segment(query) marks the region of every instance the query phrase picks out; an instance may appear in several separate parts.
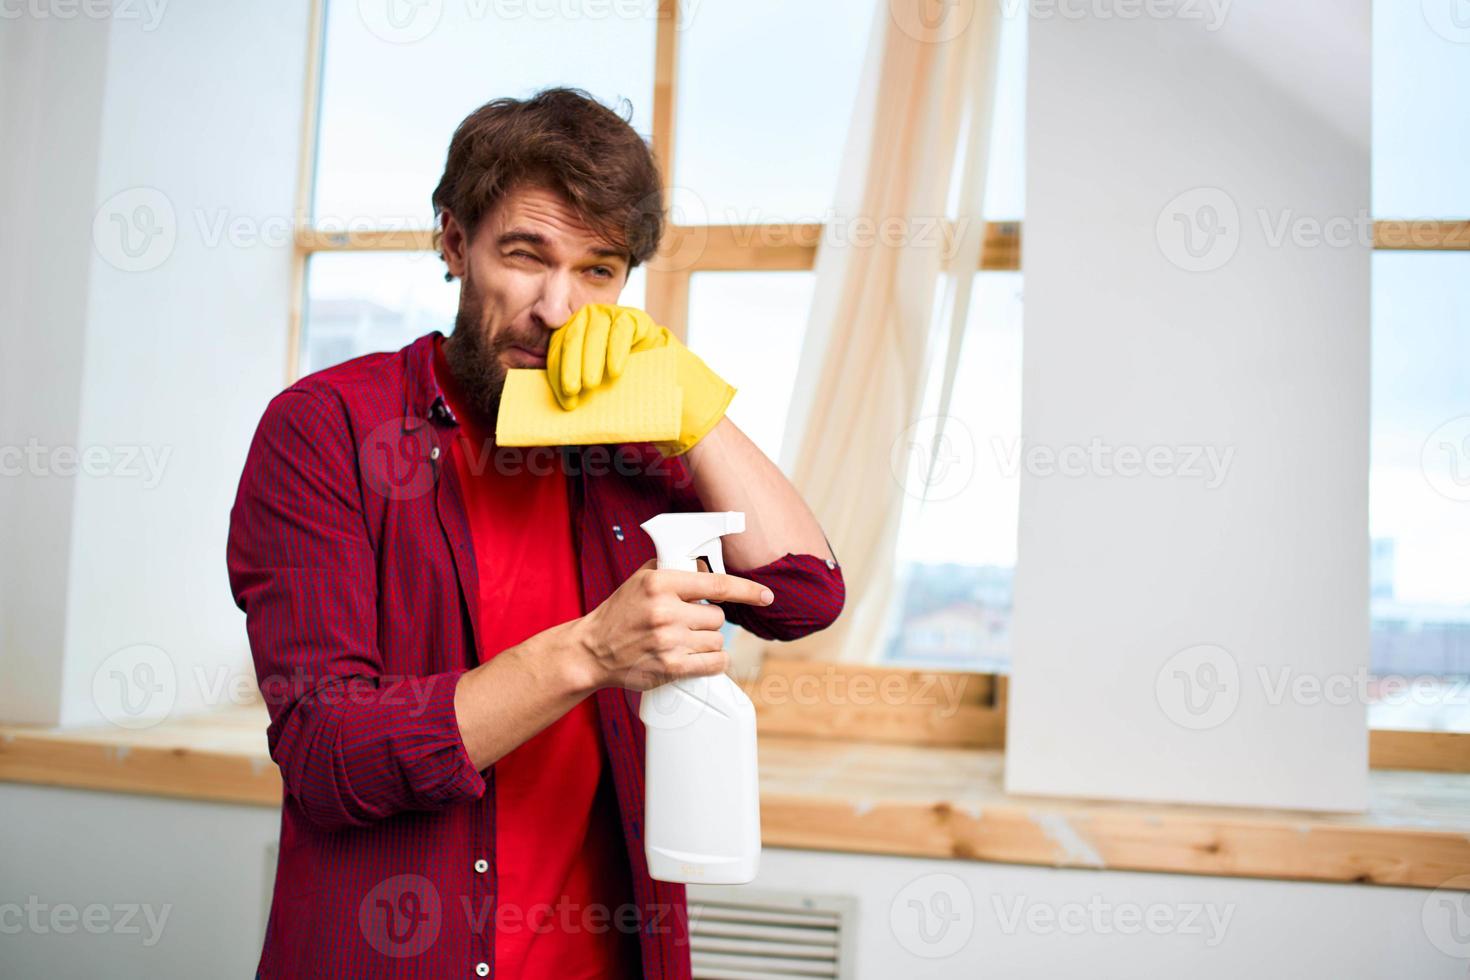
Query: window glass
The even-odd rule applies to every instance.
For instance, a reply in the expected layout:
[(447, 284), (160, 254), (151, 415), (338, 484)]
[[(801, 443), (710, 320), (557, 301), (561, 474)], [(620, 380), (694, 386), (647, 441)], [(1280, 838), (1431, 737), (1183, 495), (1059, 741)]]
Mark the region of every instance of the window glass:
[(1470, 564), (1463, 559), (1470, 550), (1470, 342), (1470, 256), (1452, 253), (1377, 252), (1373, 257), (1372, 425), (1370, 487), (1372, 670), (1370, 720), (1374, 727), (1470, 731)]
[(629, 99), (634, 129), (646, 136), (651, 132), (654, 52), (657, 0), (629, 3), (552, 3), (541, 0), (491, 0), (463, 3), (360, 2), (335, 0), (329, 4), (326, 22), (314, 213), (317, 224), (362, 227), (431, 227), (430, 196), (440, 177), (451, 136), (463, 117), (495, 97), (524, 97), (553, 84), (583, 88), (608, 105)]
[(688, 338), (690, 347), (710, 364), (713, 369), (738, 390), (727, 415), (773, 460), (779, 460), (790, 400), (796, 378), (815, 276), (808, 272), (708, 272), (691, 276)]

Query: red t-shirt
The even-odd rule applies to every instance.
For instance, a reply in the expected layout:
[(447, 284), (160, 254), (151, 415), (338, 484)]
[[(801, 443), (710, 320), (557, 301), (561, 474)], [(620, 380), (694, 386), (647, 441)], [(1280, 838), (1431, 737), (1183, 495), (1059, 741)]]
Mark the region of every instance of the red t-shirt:
[[(633, 902), (630, 874), (611, 775), (605, 760), (595, 699), (589, 698), (495, 763), (497, 909), (495, 915), (495, 975), (504, 978), (592, 978), (640, 976), (641, 961), (632, 913), (618, 910)], [(475, 550), (479, 584), (477, 635), (481, 662), (543, 630), (582, 616), (579, 569), (572, 532), (567, 478), (554, 454), (552, 466), (496, 467), (493, 441), (469, 416), (441, 350), (436, 345), (435, 376), (460, 424), (451, 453), (462, 487)]]

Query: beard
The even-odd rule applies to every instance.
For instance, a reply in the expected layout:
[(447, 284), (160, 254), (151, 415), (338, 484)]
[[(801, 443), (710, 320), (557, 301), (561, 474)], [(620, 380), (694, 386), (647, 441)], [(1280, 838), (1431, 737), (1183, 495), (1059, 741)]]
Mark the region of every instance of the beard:
[(520, 337), (507, 328), (492, 337), (490, 327), (483, 321), (483, 300), (473, 283), (467, 278), (462, 281), (460, 303), (452, 335), (443, 344), (445, 359), (470, 411), (483, 429), (492, 432), (498, 415), (506, 374), (502, 359), (505, 352), (514, 347), (544, 351), (546, 336), (543, 330), (538, 336)]

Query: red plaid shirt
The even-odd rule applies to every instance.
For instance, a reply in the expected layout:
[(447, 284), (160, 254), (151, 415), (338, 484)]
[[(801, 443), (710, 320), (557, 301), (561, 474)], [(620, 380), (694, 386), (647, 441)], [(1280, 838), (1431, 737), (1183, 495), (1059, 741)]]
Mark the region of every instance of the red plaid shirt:
[[(494, 768), (477, 772), (460, 739), (452, 700), (458, 677), (478, 662), (472, 612), (479, 585), (471, 532), (448, 447), (457, 423), (432, 375), (433, 333), (395, 353), (368, 355), (305, 378), (270, 401), (249, 451), (231, 519), (227, 558), (232, 592), (244, 612), (261, 690), (270, 710), (269, 746), (284, 783), (279, 865), (259, 974), (264, 977), (343, 976), (446, 977), (492, 976), (496, 928), (525, 928), (524, 911), (497, 908)], [(571, 483), (584, 612), (603, 601), (654, 552), (639, 524), (660, 512), (702, 509), (682, 458), (663, 459), (649, 444), (499, 451), (487, 466), (563, 466)], [(691, 974), (684, 889), (648, 877), (642, 834), (644, 737), (635, 694), (612, 688), (596, 693), (603, 739), (613, 773), (638, 909), (611, 910), (602, 927), (637, 929), (646, 977), (685, 978)], [(729, 570), (769, 586), (777, 598), (766, 608), (730, 604), (727, 618), (766, 639), (790, 640), (824, 628), (837, 617), (845, 597), (840, 568), (816, 556), (788, 554), (761, 568)]]

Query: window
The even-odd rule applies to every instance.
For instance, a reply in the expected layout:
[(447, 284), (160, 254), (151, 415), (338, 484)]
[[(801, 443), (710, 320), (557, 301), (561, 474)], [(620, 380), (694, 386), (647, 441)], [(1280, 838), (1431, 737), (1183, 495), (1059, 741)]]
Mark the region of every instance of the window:
[[(431, 329), (450, 329), (458, 298), (430, 247), (430, 193), (438, 178), (448, 134), (467, 112), (494, 95), (522, 96), (551, 84), (578, 84), (605, 101), (629, 98), (634, 128), (649, 135), (671, 185), (674, 222), (708, 243), (690, 262), (657, 262), (635, 273), (622, 301), (644, 307), (717, 363), (740, 392), (731, 413), (769, 455), (779, 460), (811, 295), (814, 251), (831, 204), (875, 10), (864, 4), (648, 0), (642, 5), (610, 5), (600, 18), (575, 7), (418, 5), (401, 20), (379, 22), (360, 5), (332, 3), (323, 25), (317, 126), (307, 139), (310, 224), (298, 233), (298, 264), (306, 317), (295, 331), (293, 371), (313, 371), (366, 351), (392, 349)], [(1378, 0), (1374, 10), (1373, 212), (1380, 220), (1373, 272), (1372, 567), (1372, 723), (1380, 727), (1470, 730), (1470, 572), (1452, 559), (1470, 544), (1470, 426), (1464, 399), (1470, 340), (1470, 256), (1445, 244), (1469, 236), (1470, 184), (1465, 178), (1470, 108), (1457, 94), (1470, 89), (1469, 30), (1408, 5)], [(886, 628), (872, 655), (880, 663), (1000, 672), (1008, 669), (1011, 576), (1015, 561), (1022, 284), (1017, 246), (1023, 209), (1026, 18), (1004, 16), (984, 215), (991, 223), (966, 330), (947, 439), (961, 480), (907, 498)], [(1412, 243), (1389, 241), (1381, 218), (1426, 219)], [(792, 225), (814, 226), (812, 234), (792, 236)]]
[[(1470, 292), (1470, 255), (1463, 251), (1377, 251), (1372, 268), (1372, 394), (1370, 498), (1371, 570), (1371, 632), (1370, 724), (1378, 728), (1470, 731), (1470, 568), (1462, 558), (1470, 544)], [(1378, 0), (1373, 8), (1373, 212), (1381, 219), (1438, 219), (1438, 231), (1427, 238), (1462, 238), (1461, 250), (1470, 245), (1470, 223), (1444, 220), (1470, 215), (1470, 106), (1461, 95), (1470, 88), (1470, 27), (1452, 17), (1454, 4), (1404, 4)]]

